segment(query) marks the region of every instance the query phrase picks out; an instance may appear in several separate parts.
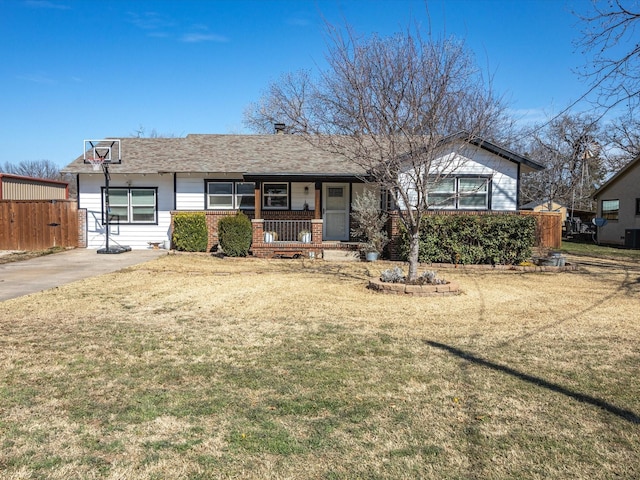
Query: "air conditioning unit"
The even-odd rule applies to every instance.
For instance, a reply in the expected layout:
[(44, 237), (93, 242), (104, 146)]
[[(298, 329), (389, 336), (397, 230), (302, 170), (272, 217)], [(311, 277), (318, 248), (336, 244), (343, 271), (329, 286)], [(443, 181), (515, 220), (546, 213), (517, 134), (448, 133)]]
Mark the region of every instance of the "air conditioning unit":
[(625, 229), (625, 247), (636, 249), (640, 249), (640, 229)]

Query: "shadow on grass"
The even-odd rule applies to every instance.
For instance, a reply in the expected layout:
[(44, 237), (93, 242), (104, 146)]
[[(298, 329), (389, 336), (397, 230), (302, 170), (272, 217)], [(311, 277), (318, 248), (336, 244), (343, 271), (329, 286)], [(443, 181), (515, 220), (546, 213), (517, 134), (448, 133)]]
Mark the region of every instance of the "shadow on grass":
[(452, 354), (469, 362), (500, 372), (513, 376), (522, 380), (574, 399), (578, 401), (598, 407), (623, 419), (635, 424), (640, 424), (640, 418), (636, 413), (618, 407), (598, 398), (578, 392), (573, 391), (554, 383), (549, 382), (541, 378), (527, 374), (506, 366), (494, 363), (452, 346), (433, 341), (425, 340), (425, 343), (432, 347), (447, 351)]

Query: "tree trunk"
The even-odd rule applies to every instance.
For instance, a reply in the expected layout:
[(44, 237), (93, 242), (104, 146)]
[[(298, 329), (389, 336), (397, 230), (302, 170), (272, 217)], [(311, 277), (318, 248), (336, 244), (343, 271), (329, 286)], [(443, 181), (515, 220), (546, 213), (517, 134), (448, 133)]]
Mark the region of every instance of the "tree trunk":
[(418, 275), (419, 253), (420, 235), (419, 231), (415, 232), (412, 232), (410, 236), (410, 244), (408, 260), (409, 262), (409, 268), (407, 280), (409, 281), (413, 281), (417, 279)]

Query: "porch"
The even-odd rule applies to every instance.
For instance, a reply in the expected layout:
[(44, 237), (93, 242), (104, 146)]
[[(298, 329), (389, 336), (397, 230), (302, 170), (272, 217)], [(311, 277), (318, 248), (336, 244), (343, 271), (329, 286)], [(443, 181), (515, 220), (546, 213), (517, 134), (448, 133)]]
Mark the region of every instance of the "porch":
[[(254, 184), (253, 195), (249, 196), (248, 192), (242, 193), (242, 208), (214, 208), (193, 211), (204, 212), (208, 233), (207, 251), (214, 251), (219, 246), (218, 225), (221, 218), (236, 214), (241, 211), (248, 216), (252, 223), (252, 242), (250, 251), (253, 256), (262, 258), (287, 257), (325, 258), (325, 252), (332, 251), (337, 254), (347, 256), (349, 251), (358, 254), (360, 243), (351, 241), (350, 234), (350, 219), (349, 202), (352, 191), (357, 188), (353, 178), (331, 178), (329, 182), (301, 177), (270, 178), (268, 182), (260, 181), (257, 177), (247, 176), (243, 179)], [(180, 211), (171, 211), (172, 216)], [(236, 207), (240, 202), (231, 204)]]
[(253, 219), (252, 224), (253, 230), (251, 252), (255, 257), (264, 258), (297, 258), (301, 257), (312, 258), (323, 258), (325, 250), (339, 250), (347, 252), (358, 252), (360, 245), (356, 242), (322, 241), (323, 219), (291, 220)]
[(350, 183), (341, 184), (341, 197), (344, 201), (343, 207), (345, 214), (344, 224), (346, 235), (342, 241), (323, 239), (328, 226), (324, 217), (329, 211), (325, 211), (322, 201), (323, 191), (328, 185), (332, 186), (336, 183), (324, 183), (318, 180), (310, 182), (304, 186), (301, 192), (304, 197), (304, 208), (300, 210), (276, 210), (264, 208), (263, 196), (266, 189), (263, 185), (265, 178), (251, 178), (255, 183), (254, 215), (252, 219), (252, 240), (251, 251), (254, 256), (262, 258), (280, 257), (285, 258), (301, 257), (314, 258), (323, 258), (325, 250), (336, 250), (358, 252), (360, 245), (356, 242), (348, 242), (349, 231), (348, 206)]

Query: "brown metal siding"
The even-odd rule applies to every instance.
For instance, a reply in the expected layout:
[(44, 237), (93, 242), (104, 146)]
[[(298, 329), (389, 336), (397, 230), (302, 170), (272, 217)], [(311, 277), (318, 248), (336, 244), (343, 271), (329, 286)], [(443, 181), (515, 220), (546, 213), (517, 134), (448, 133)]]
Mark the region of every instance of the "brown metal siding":
[(62, 200), (67, 199), (68, 185), (61, 183), (48, 183), (42, 180), (7, 176), (0, 177), (2, 195), (0, 199), (9, 200), (45, 200), (58, 199)]
[(40, 250), (56, 246), (67, 247), (77, 247), (79, 238), (77, 202), (70, 200), (50, 200), (26, 201), (0, 200), (0, 250)]

